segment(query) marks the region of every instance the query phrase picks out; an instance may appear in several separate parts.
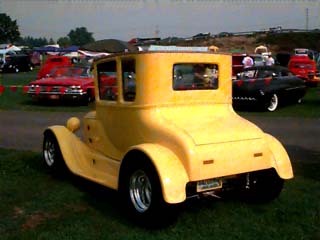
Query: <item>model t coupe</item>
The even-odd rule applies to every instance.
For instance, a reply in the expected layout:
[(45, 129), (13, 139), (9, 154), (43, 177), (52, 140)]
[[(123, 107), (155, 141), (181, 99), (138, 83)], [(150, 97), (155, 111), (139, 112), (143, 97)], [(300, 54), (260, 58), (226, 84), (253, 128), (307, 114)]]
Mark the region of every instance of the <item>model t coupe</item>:
[[(232, 109), (231, 56), (206, 52), (181, 52), (168, 50), (114, 54), (95, 61), (94, 65), (95, 85), (95, 110), (87, 113), (81, 121), (74, 117), (70, 118), (64, 126), (57, 125), (48, 127), (44, 133), (43, 154), (46, 165), (53, 170), (66, 166), (72, 173), (112, 189), (118, 190), (129, 213), (137, 219), (145, 222), (163, 221), (162, 215), (178, 203), (184, 202), (187, 198), (212, 194), (220, 196), (229, 191), (238, 193), (246, 199), (268, 201), (279, 196), (285, 180), (293, 178), (291, 163), (286, 151), (279, 141), (239, 115)], [(74, 134), (81, 126), (83, 134)], [(210, 69), (214, 69), (214, 74), (209, 74)]]

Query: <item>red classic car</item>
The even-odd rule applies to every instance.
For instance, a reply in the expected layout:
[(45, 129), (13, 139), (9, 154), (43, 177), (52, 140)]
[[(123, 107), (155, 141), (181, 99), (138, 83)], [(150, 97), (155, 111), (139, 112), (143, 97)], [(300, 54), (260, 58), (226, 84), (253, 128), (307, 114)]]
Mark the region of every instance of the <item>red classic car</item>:
[(83, 67), (77, 66), (67, 67), (55, 67), (49, 75), (49, 77), (36, 80), (29, 83), (28, 95), (37, 100), (75, 100), (81, 103), (88, 103), (94, 99), (94, 93), (93, 76), (90, 67)]
[(289, 62), (288, 65), (289, 70), (296, 75), (304, 80), (306, 85), (312, 87), (316, 87), (319, 82), (320, 82), (319, 73), (316, 66), (316, 62), (308, 57), (306, 54), (306, 56), (300, 55), (295, 55), (291, 57)]
[(37, 79), (42, 79), (40, 78), (48, 77), (53, 68), (60, 66), (72, 66), (72, 63), (71, 58), (64, 56), (54, 56), (47, 58), (47, 59), (44, 64), (39, 71), (37, 77)]

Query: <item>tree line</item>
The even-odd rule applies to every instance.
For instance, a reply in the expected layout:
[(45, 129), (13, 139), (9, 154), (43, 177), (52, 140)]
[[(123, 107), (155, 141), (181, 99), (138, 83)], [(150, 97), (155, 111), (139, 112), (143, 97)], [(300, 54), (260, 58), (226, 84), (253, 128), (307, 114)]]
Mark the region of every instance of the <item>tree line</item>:
[[(27, 46), (31, 48), (38, 47), (51, 44), (55, 44), (55, 42), (51, 37), (49, 40), (43, 37), (41, 38), (35, 38), (30, 36), (22, 37), (21, 36), (17, 22), (17, 20), (12, 20), (11, 17), (4, 13), (0, 13), (0, 43), (9, 43), (18, 45)], [(88, 43), (96, 41), (93, 37), (93, 33), (87, 31), (86, 27), (77, 27), (69, 32), (67, 35), (59, 38), (56, 43), (63, 47), (67, 47), (72, 45), (81, 46)]]

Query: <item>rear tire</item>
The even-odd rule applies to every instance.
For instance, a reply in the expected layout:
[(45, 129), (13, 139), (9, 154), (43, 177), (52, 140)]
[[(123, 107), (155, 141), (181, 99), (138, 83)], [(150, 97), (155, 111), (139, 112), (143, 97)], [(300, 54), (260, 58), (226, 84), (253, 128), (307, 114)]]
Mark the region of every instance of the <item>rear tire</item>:
[(278, 108), (279, 104), (279, 99), (276, 93), (272, 93), (270, 97), (266, 107), (269, 112), (273, 112), (274, 111)]
[(158, 175), (154, 167), (146, 157), (137, 155), (141, 159), (135, 159), (134, 163), (129, 163), (123, 170), (120, 186), (120, 193), (126, 207), (126, 213), (132, 220), (140, 225), (151, 227), (158, 227), (163, 226), (171, 222), (176, 216), (173, 206), (166, 203), (163, 198), (161, 186)]
[(241, 199), (247, 202), (268, 202), (273, 200), (279, 196), (283, 188), (284, 184), (284, 180), (278, 176), (277, 172), (273, 169), (264, 170), (245, 174), (242, 190), (240, 191), (240, 195)]

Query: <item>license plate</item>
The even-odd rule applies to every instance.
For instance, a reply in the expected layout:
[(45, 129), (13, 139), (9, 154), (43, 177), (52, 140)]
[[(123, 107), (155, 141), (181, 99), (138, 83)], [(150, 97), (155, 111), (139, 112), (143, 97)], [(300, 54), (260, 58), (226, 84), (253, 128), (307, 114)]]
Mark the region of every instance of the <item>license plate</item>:
[(218, 179), (210, 179), (206, 180), (202, 180), (197, 182), (197, 192), (208, 191), (206, 190), (211, 190), (219, 188), (223, 187), (222, 186), (222, 181)]
[(54, 100), (59, 99), (59, 95), (49, 95), (49, 99), (50, 99)]

